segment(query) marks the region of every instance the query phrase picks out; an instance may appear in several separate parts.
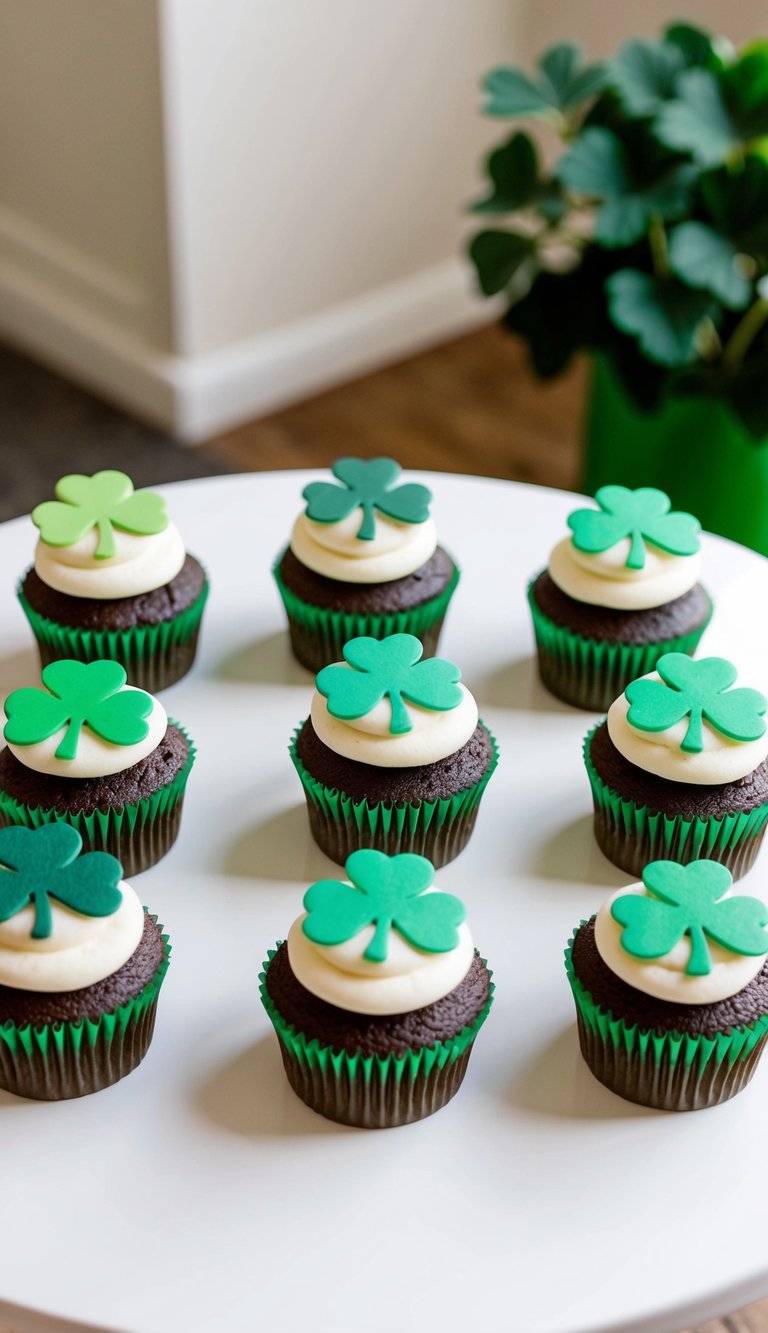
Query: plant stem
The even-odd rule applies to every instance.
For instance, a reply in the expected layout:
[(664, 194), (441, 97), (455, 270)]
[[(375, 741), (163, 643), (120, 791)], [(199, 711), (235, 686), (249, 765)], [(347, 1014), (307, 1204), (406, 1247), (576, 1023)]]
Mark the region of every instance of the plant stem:
[(747, 310), (729, 338), (723, 353), (723, 366), (731, 370), (740, 366), (749, 348), (768, 317), (768, 298), (758, 297), (751, 307)]
[(648, 236), (651, 252), (654, 272), (658, 277), (665, 278), (669, 276), (668, 250), (667, 238), (663, 220), (660, 215), (654, 214), (651, 219)]

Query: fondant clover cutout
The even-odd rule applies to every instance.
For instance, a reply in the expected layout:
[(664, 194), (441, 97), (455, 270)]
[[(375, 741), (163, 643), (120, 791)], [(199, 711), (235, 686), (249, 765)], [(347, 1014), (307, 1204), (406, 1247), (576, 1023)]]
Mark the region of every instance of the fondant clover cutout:
[(41, 679), (45, 689), (23, 688), (13, 691), (4, 703), (7, 721), (4, 731), (5, 739), (12, 744), (23, 746), (41, 743), (65, 727), (66, 731), (55, 752), (56, 759), (73, 760), (76, 755), (82, 727), (86, 726), (109, 743), (122, 746), (134, 745), (144, 740), (149, 730), (147, 720), (153, 709), (153, 698), (145, 692), (137, 689), (123, 690), (127, 678), (124, 668), (116, 662), (102, 660), (87, 664), (66, 659), (51, 663), (42, 670)]
[(621, 944), (625, 951), (641, 959), (656, 959), (669, 953), (685, 935), (690, 940), (690, 955), (686, 968), (688, 975), (701, 976), (711, 973), (712, 962), (708, 938), (734, 953), (749, 956), (768, 954), (768, 906), (758, 899), (744, 895), (724, 897), (732, 883), (731, 872), (720, 863), (704, 860), (685, 865), (662, 860), (647, 865), (641, 878), (650, 896), (626, 893), (612, 902), (611, 915), (622, 927)]
[(121, 904), (122, 894), (117, 886), (122, 878), (122, 864), (112, 855), (99, 851), (80, 854), (83, 839), (75, 828), (65, 823), (51, 823), (32, 829), (17, 825), (0, 830), (0, 921), (5, 922), (31, 903), (35, 909), (31, 937), (35, 939), (49, 938), (52, 932), (51, 897), (83, 915), (94, 917), (110, 916)]
[(726, 658), (712, 657), (695, 660), (682, 653), (667, 653), (656, 662), (656, 670), (662, 680), (656, 681), (641, 678), (627, 686), (625, 694), (630, 706), (626, 717), (630, 725), (647, 732), (662, 732), (689, 716), (690, 720), (680, 748), (687, 753), (700, 753), (703, 749), (703, 719), (728, 739), (745, 742), (759, 739), (767, 731), (764, 715), (768, 709), (768, 700), (757, 690), (750, 688), (730, 689), (737, 677), (736, 668)]
[(573, 543), (578, 550), (590, 554), (604, 552), (623, 539), (630, 538), (630, 548), (625, 567), (635, 570), (643, 569), (645, 564), (645, 542), (649, 543), (668, 553), (681, 556), (691, 556), (699, 550), (700, 522), (690, 514), (680, 511), (671, 512), (671, 501), (665, 493), (655, 488), (628, 489), (622, 486), (609, 485), (599, 488), (595, 497), (600, 509), (580, 509), (569, 515), (568, 524), (573, 533)]
[(379, 640), (364, 636), (349, 640), (343, 647), (343, 655), (351, 670), (338, 663), (324, 667), (316, 677), (317, 690), (326, 697), (329, 714), (341, 720), (353, 720), (364, 716), (387, 697), (391, 707), (390, 733), (397, 735), (412, 731), (413, 724), (404, 700), (433, 711), (450, 711), (461, 703), (463, 695), (458, 683), (461, 676), (460, 669), (446, 659), (432, 658), (422, 662), (423, 646), (414, 635), (394, 634)]
[(304, 906), (308, 914), (301, 927), (309, 939), (321, 945), (337, 945), (350, 940), (367, 926), (375, 925), (374, 934), (363, 955), (369, 962), (384, 962), (387, 957), (390, 930), (395, 929), (411, 946), (428, 953), (446, 953), (458, 945), (458, 927), (465, 921), (464, 903), (453, 895), (437, 891), (425, 893), (434, 880), (434, 869), (430, 861), (421, 856), (407, 853), (390, 856), (372, 849), (362, 849), (351, 854), (344, 866), (352, 884), (331, 880), (322, 880), (312, 885), (304, 896)]
[(355, 458), (343, 458), (333, 464), (331, 470), (342, 486), (327, 482), (313, 482), (304, 487), (303, 496), (307, 501), (306, 516), (316, 522), (331, 523), (343, 520), (359, 507), (364, 513), (357, 537), (360, 541), (373, 540), (375, 536), (375, 510), (399, 521), (412, 524), (424, 523), (429, 517), (429, 506), (432, 496), (427, 487), (417, 483), (395, 484), (401, 472), (399, 464), (388, 458), (377, 458), (367, 461)]
[(136, 535), (154, 535), (165, 530), (169, 522), (162, 496), (147, 490), (135, 492), (131, 479), (121, 471), (105, 470), (91, 476), (72, 474), (59, 479), (55, 488), (56, 500), (40, 503), (32, 512), (32, 520), (39, 529), (42, 541), (53, 547), (64, 547), (76, 543), (95, 527), (98, 531), (98, 542), (95, 553), (97, 559), (108, 559), (115, 555), (116, 549), (113, 529), (117, 528)]

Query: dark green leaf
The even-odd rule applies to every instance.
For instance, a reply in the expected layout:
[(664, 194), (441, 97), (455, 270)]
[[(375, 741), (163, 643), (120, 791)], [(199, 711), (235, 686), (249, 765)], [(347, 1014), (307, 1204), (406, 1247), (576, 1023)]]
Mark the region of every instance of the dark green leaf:
[(534, 143), (526, 133), (518, 132), (504, 145), (491, 153), (487, 163), (487, 170), (494, 187), (492, 193), (472, 206), (473, 212), (494, 213), (504, 213), (514, 211), (530, 203), (535, 196), (538, 176), (538, 157)]
[(568, 204), (564, 196), (559, 182), (555, 180), (541, 182), (537, 193), (536, 206), (538, 211), (545, 220), (551, 224), (560, 221), (568, 209)]
[(508, 117), (562, 113), (596, 95), (605, 86), (606, 72), (604, 65), (583, 66), (581, 47), (574, 43), (564, 42), (554, 46), (544, 53), (539, 62), (539, 73), (533, 79), (520, 69), (503, 67), (492, 70), (485, 78), (483, 86), (488, 95), (485, 112), (493, 116)]
[(480, 286), (484, 295), (491, 296), (503, 291), (510, 283), (523, 264), (535, 255), (535, 244), (531, 238), (514, 232), (495, 230), (479, 232), (472, 240), (469, 249), (470, 256), (476, 268)]
[(611, 275), (606, 285), (610, 315), (615, 325), (624, 332), (636, 337), (642, 350), (649, 359), (661, 365), (675, 367), (687, 365), (696, 355), (695, 337), (700, 323), (713, 310), (709, 294), (692, 290), (673, 280), (658, 278), (634, 269), (623, 269)]
[(731, 170), (722, 166), (700, 175), (698, 187), (705, 207), (716, 228), (733, 241), (741, 252), (757, 256), (768, 255), (768, 165), (762, 157), (752, 154), (746, 156), (740, 170)]
[(540, 90), (534, 82), (521, 70), (501, 67), (490, 71), (483, 81), (483, 89), (488, 95), (488, 100), (484, 108), (485, 114), (498, 117), (512, 117), (548, 114), (552, 112), (552, 103)]
[(750, 44), (740, 55), (739, 59), (724, 71), (722, 78), (724, 96), (738, 126), (740, 139), (748, 140), (768, 134), (768, 40), (760, 40)]
[(539, 377), (549, 378), (560, 373), (575, 352), (580, 348), (603, 346), (611, 339), (616, 340), (616, 334), (608, 322), (602, 293), (608, 268), (605, 252), (596, 247), (590, 247), (585, 253), (580, 266), (566, 273), (541, 272), (525, 296), (510, 307), (502, 320), (506, 328), (524, 338), (527, 343), (534, 368)]
[(691, 153), (695, 160), (702, 165), (713, 165), (722, 162), (740, 142), (739, 132), (726, 105), (715, 76), (707, 70), (693, 69), (682, 73), (677, 82), (677, 97), (663, 106), (654, 124), (654, 130), (661, 142), (670, 148)]
[(628, 42), (623, 46), (611, 67), (611, 81), (626, 111), (632, 116), (647, 116), (655, 114), (665, 101), (674, 96), (674, 80), (685, 64), (683, 53), (676, 44), (635, 39)]
[(558, 166), (558, 174), (563, 183), (576, 191), (605, 201), (596, 218), (596, 240), (608, 248), (626, 247), (644, 236), (654, 214), (666, 219), (677, 217), (684, 211), (688, 197), (686, 169), (678, 167), (644, 183), (638, 179), (623, 144), (610, 130), (599, 127), (591, 127), (584, 130)]
[(744, 309), (752, 297), (752, 284), (741, 273), (738, 266), (739, 254), (731, 241), (703, 223), (692, 221), (683, 223), (672, 230), (669, 237), (669, 263), (671, 271), (688, 286), (709, 291), (731, 309)]
[(624, 148), (616, 136), (607, 129), (592, 127), (584, 130), (558, 164), (557, 176), (568, 187), (580, 193), (600, 199), (617, 198), (629, 190), (629, 170)]
[(664, 40), (679, 49), (686, 67), (697, 67), (720, 68), (722, 61), (716, 51), (711, 34), (693, 25), (683, 22), (670, 25), (664, 30)]

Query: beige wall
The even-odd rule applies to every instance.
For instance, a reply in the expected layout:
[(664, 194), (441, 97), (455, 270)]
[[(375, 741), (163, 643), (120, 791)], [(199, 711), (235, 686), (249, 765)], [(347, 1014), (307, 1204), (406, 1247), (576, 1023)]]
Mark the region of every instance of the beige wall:
[(761, 33), (768, 33), (768, 10), (764, 0), (738, 0), (728, 6), (721, 0), (569, 0), (528, 0), (524, 46), (529, 58), (550, 43), (566, 37), (580, 39), (592, 55), (611, 55), (628, 36), (651, 36), (676, 19), (688, 20), (729, 38), (738, 45)]

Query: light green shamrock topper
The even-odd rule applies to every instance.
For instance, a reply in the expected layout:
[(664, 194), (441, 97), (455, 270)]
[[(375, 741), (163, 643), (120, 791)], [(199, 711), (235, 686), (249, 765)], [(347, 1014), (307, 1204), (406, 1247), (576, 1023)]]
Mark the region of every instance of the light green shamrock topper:
[(718, 862), (703, 859), (684, 866), (672, 861), (661, 860), (650, 863), (643, 872), (643, 883), (650, 896), (627, 894), (615, 900), (610, 913), (622, 927), (621, 944), (625, 951), (643, 960), (658, 958), (668, 953), (686, 934), (690, 940), (690, 955), (686, 968), (688, 975), (701, 976), (711, 973), (712, 963), (707, 937), (735, 954), (757, 956), (768, 953), (768, 907), (761, 900), (745, 895), (724, 898), (732, 883), (731, 871)]
[(682, 511), (671, 512), (671, 501), (665, 493), (655, 488), (640, 488), (633, 490), (620, 486), (610, 485), (599, 488), (595, 497), (600, 509), (582, 509), (574, 511), (567, 520), (573, 534), (573, 543), (578, 550), (591, 554), (605, 551), (624, 538), (632, 539), (626, 563), (627, 568), (637, 570), (645, 567), (645, 541), (669, 553), (682, 556), (694, 555), (700, 548), (700, 524), (696, 518)]
[(139, 535), (153, 535), (166, 530), (168, 519), (163, 498), (147, 489), (135, 493), (132, 480), (120, 471), (104, 470), (90, 477), (80, 474), (67, 475), (58, 481), (55, 488), (56, 500), (43, 502), (32, 511), (32, 520), (39, 529), (42, 541), (54, 547), (64, 547), (76, 543), (96, 526), (99, 536), (95, 556), (99, 559), (108, 559), (115, 555), (114, 527)]
[(348, 641), (343, 648), (343, 656), (353, 671), (337, 663), (324, 667), (316, 677), (317, 690), (326, 697), (329, 714), (341, 720), (351, 720), (364, 716), (387, 696), (391, 706), (390, 732), (395, 735), (412, 731), (413, 725), (404, 700), (434, 711), (449, 711), (460, 704), (463, 696), (458, 684), (461, 677), (460, 669), (446, 659), (432, 658), (420, 663), (424, 647), (414, 635), (393, 633), (380, 641), (364, 635)]
[(101, 660), (87, 664), (65, 659), (48, 664), (40, 675), (45, 689), (21, 688), (12, 692), (5, 701), (7, 721), (4, 731), (5, 739), (13, 745), (30, 745), (42, 742), (67, 725), (67, 730), (55, 752), (56, 759), (72, 760), (76, 755), (81, 729), (85, 725), (107, 742), (122, 746), (135, 745), (146, 738), (149, 728), (146, 719), (154, 709), (152, 696), (138, 689), (122, 691), (127, 679), (125, 669), (116, 662)]
[(399, 464), (388, 458), (377, 458), (367, 461), (355, 458), (343, 458), (332, 464), (331, 472), (343, 484), (339, 486), (329, 482), (313, 482), (304, 487), (303, 496), (308, 502), (306, 512), (308, 517), (315, 522), (328, 523), (341, 521), (359, 507), (363, 510), (363, 518), (356, 537), (360, 540), (373, 540), (375, 536), (374, 509), (401, 522), (416, 524), (424, 522), (429, 518), (430, 490), (421, 484), (411, 483), (395, 486), (401, 471)]
[(630, 704), (627, 719), (631, 725), (643, 731), (661, 732), (690, 716), (690, 722), (680, 748), (687, 753), (700, 753), (703, 748), (702, 719), (728, 738), (739, 742), (759, 739), (767, 730), (763, 715), (768, 709), (768, 701), (759, 691), (749, 688), (730, 689), (737, 677), (736, 667), (726, 659), (714, 657), (695, 660), (682, 653), (667, 653), (658, 660), (655, 668), (662, 681), (639, 679), (626, 686), (625, 695)]
[(309, 939), (321, 945), (336, 945), (351, 939), (366, 926), (375, 924), (376, 930), (362, 957), (372, 962), (383, 962), (387, 958), (389, 933), (394, 928), (414, 947), (428, 953), (448, 952), (458, 945), (457, 928), (464, 922), (466, 914), (463, 902), (453, 895), (438, 891), (425, 895), (434, 878), (434, 866), (423, 856), (407, 853), (390, 856), (372, 849), (362, 849), (351, 854), (344, 867), (352, 885), (334, 880), (322, 880), (312, 885), (304, 896), (304, 906), (308, 914), (301, 927)]
[(79, 855), (83, 840), (75, 828), (65, 823), (51, 823), (32, 829), (14, 825), (0, 831), (0, 921), (6, 921), (32, 902), (35, 912), (31, 937), (37, 939), (49, 938), (52, 932), (52, 917), (49, 898), (54, 898), (76, 912), (93, 917), (110, 916), (121, 904), (122, 894), (117, 886), (122, 878), (122, 864), (112, 855), (99, 851)]

